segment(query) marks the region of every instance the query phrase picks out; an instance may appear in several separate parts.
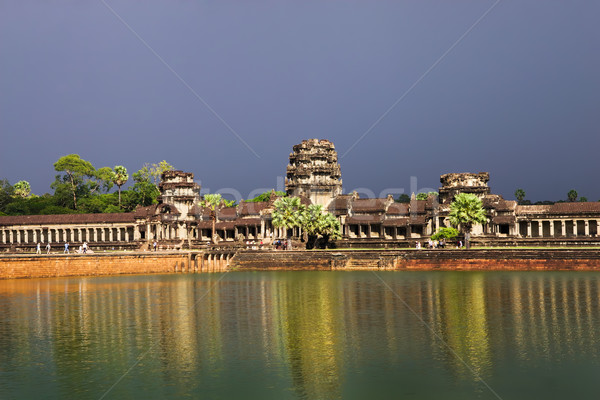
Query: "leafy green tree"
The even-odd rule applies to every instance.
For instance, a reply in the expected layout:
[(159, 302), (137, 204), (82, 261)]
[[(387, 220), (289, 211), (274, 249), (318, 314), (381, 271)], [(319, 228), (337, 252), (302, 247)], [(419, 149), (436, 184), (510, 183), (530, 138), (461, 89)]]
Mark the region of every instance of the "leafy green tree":
[(587, 197), (583, 196), (582, 195), (579, 199), (580, 202), (588, 202), (588, 201)]
[(401, 194), (396, 200), (396, 202), (401, 203), (410, 203), (410, 196), (407, 194)]
[[(429, 196), (437, 196), (439, 195), (438, 192), (428, 192), (426, 193), (424, 192), (416, 194), (416, 199), (419, 200), (427, 200)], [(410, 199), (409, 200), (410, 202)]]
[(24, 180), (20, 180), (22, 181), (19, 181), (13, 185), (14, 191), (14, 195), (15, 195), (22, 198), (26, 198), (30, 196), (31, 192), (31, 187), (29, 182)]
[(0, 182), (0, 212), (5, 212), (5, 207), (13, 201), (14, 187), (10, 184), (8, 180), (2, 179)]
[(465, 244), (468, 250), (470, 247), (470, 234), (474, 224), (483, 224), (487, 222), (486, 212), (483, 208), (481, 199), (479, 199), (476, 195), (469, 193), (459, 193), (451, 204), (450, 207), (449, 217), (450, 223), (454, 226), (459, 226), (465, 234)]
[(276, 193), (274, 194), (279, 197), (283, 197), (287, 196), (287, 193), (283, 191), (277, 191), (271, 190), (273, 191), (267, 191), (257, 196), (252, 199), (246, 200), (246, 202), (262, 202), (269, 201), (272, 193)]
[(78, 209), (77, 200), (78, 196), (92, 193), (96, 191), (102, 186), (102, 182), (109, 174), (110, 168), (105, 167), (98, 171), (93, 166), (90, 162), (82, 159), (76, 154), (71, 154), (66, 156), (61, 157), (54, 165), (55, 171), (64, 173), (64, 175), (57, 175), (55, 182), (51, 186), (56, 190), (67, 188), (73, 199), (73, 208)]
[(141, 169), (131, 175), (135, 183), (134, 184), (132, 190), (135, 194), (137, 198), (133, 202), (143, 206), (148, 206), (157, 202), (157, 199), (160, 193), (156, 185), (151, 182), (152, 177), (148, 165), (144, 165)]
[(519, 188), (515, 191), (514, 195), (520, 205), (523, 201), (526, 195), (525, 191), (523, 189)]
[(426, 194), (428, 193), (419, 193), (416, 195), (416, 199), (419, 200), (427, 200), (428, 195)]
[(568, 199), (568, 201), (573, 202), (574, 202), (577, 200), (578, 194), (576, 190), (573, 189), (569, 191), (567, 195)]
[(221, 194), (205, 194), (199, 204), (203, 207), (209, 208), (210, 212), (210, 216), (212, 223), (212, 242), (215, 243), (217, 242), (216, 228), (215, 229), (217, 214), (218, 210), (223, 207), (232, 206), (236, 201), (228, 201), (224, 199)]
[[(284, 197), (276, 200), (273, 204), (272, 222), (274, 227), (287, 229), (286, 230), (301, 226), (302, 220), (302, 214), (306, 207), (302, 205), (299, 197)], [(286, 248), (291, 249), (291, 237), (287, 234), (288, 247)]]
[(453, 239), (459, 235), (459, 231), (456, 229), (452, 227), (442, 227), (434, 234), (431, 237), (432, 240), (439, 240), (444, 239), (449, 240)]
[(118, 187), (118, 204), (120, 208), (121, 206), (121, 187), (128, 181), (129, 177), (127, 170), (124, 166), (123, 166), (118, 165), (114, 167), (114, 173), (112, 182)]
[(174, 167), (165, 160), (158, 163), (149, 164), (145, 164), (144, 167), (147, 168), (149, 175), (152, 179), (154, 184), (158, 187), (159, 181), (160, 183), (161, 176), (164, 172), (174, 170)]

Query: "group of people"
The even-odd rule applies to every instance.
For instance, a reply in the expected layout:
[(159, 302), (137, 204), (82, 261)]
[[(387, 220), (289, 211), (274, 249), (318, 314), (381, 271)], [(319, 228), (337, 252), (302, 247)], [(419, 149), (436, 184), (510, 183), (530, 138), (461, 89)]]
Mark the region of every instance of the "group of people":
[(273, 243), (273, 246), (274, 244), (276, 250), (287, 250), (287, 241), (277, 240), (276, 239)]
[[(430, 249), (445, 248), (447, 244), (445, 239), (439, 240), (441, 241), (433, 240), (429, 239), (427, 243), (427, 248)], [(456, 248), (462, 248), (463, 244), (462, 240), (458, 240), (456, 244)], [(417, 241), (415, 247), (418, 250), (422, 248), (421, 242)]]
[[(87, 242), (84, 242), (79, 248), (76, 253), (84, 254), (88, 253), (88, 246)], [(70, 246), (68, 242), (65, 242), (64, 246), (64, 250), (63, 253), (66, 254), (70, 254)], [(38, 242), (36, 248), (36, 254), (41, 254), (41, 244), (42, 243)], [(48, 243), (45, 247), (46, 251), (46, 254), (50, 254), (51, 250), (51, 245), (52, 244)]]

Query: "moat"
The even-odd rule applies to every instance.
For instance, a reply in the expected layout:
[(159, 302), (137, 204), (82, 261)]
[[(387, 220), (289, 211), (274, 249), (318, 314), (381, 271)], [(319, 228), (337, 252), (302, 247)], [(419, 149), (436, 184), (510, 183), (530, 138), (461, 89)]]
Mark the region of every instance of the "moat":
[(403, 398), (412, 399), (532, 399), (597, 398), (600, 369), (600, 275), (596, 272), (460, 271), (237, 271), (207, 274), (167, 274), (12, 280), (0, 280), (0, 398), (44, 398), (113, 399), (128, 398), (361, 399)]

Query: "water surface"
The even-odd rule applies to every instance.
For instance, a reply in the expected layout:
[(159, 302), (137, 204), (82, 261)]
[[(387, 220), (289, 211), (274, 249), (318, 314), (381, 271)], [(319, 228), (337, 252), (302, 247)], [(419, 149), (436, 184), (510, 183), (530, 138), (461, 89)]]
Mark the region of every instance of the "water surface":
[(600, 274), (589, 272), (347, 272), (288, 271), (282, 272), (232, 272), (224, 274), (156, 275), (0, 281), (0, 399), (98, 399), (231, 398), (256, 399), (440, 399), (597, 399), (600, 391)]

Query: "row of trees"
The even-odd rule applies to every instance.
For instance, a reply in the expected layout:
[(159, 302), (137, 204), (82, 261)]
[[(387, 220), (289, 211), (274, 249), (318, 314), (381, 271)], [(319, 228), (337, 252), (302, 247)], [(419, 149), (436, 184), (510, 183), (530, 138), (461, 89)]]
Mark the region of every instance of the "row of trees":
[[(31, 193), (31, 185), (26, 181), (20, 181), (12, 185), (6, 180), (0, 180), (0, 215), (21, 215), (44, 214), (123, 212), (133, 211), (138, 205), (145, 206), (155, 203), (159, 195), (158, 184), (162, 173), (168, 170), (172, 170), (173, 166), (164, 160), (155, 164), (146, 164), (139, 170), (132, 174), (133, 185), (127, 190), (122, 190), (130, 178), (128, 171), (124, 166), (118, 165), (113, 168), (108, 167), (96, 168), (88, 161), (83, 159), (78, 154), (72, 154), (59, 158), (54, 165), (54, 170), (58, 173), (50, 186), (54, 190), (54, 194), (47, 193), (39, 197)], [(118, 188), (116, 192), (110, 192), (114, 187)]]
[[(273, 205), (272, 223), (274, 227), (283, 228), (287, 231), (296, 227), (301, 228), (306, 235), (306, 248), (308, 249), (328, 247), (330, 239), (336, 239), (340, 237), (340, 224), (333, 214), (323, 211), (322, 205), (302, 205), (299, 197), (284, 197), (276, 200)], [(291, 248), (291, 238), (288, 233), (287, 239), (288, 243), (287, 248)]]
[[(588, 198), (584, 196), (579, 197), (577, 190), (571, 189), (567, 194), (567, 202), (587, 202)], [(525, 200), (526, 192), (522, 188), (518, 188), (514, 194), (519, 204), (524, 205), (528, 205), (532, 204), (529, 200)], [(533, 204), (538, 205), (549, 205), (551, 204), (565, 202), (564, 200), (560, 200), (555, 202), (553, 201), (540, 201), (533, 203)]]

